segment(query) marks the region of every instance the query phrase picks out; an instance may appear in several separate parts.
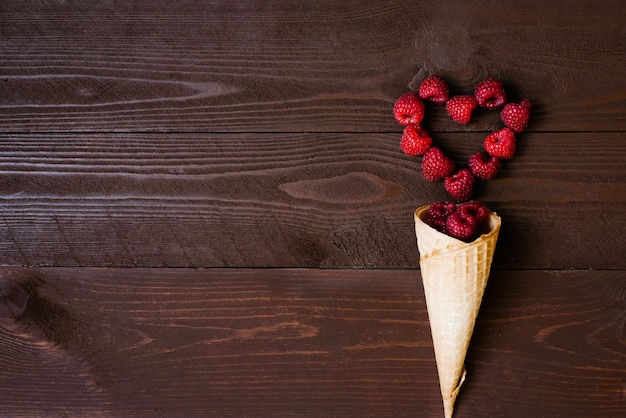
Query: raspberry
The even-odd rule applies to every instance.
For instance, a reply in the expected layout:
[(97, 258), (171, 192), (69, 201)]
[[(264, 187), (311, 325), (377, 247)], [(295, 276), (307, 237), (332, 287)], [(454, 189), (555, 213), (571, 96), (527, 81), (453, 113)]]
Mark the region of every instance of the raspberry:
[(473, 216), (476, 220), (477, 224), (479, 225), (486, 221), (489, 213), (487, 207), (483, 204), (477, 201), (469, 201), (459, 205), (458, 210), (469, 215)]
[(445, 202), (438, 202), (430, 205), (426, 217), (425, 222), (430, 226), (440, 231), (441, 232), (445, 233), (445, 228), (447, 217), (457, 209), (455, 203)]
[(430, 205), (427, 214), (427, 218), (447, 218), (448, 215), (455, 211), (457, 207), (454, 203), (448, 202), (438, 202)]
[(454, 169), (454, 162), (445, 156), (441, 150), (437, 146), (432, 146), (425, 154), (422, 161), (422, 171), (425, 178), (429, 181), (436, 181), (450, 175)]
[(432, 143), (432, 139), (428, 132), (419, 125), (409, 125), (404, 128), (403, 134), (400, 143), (400, 147), (406, 155), (413, 156), (423, 155), (430, 147)]
[(484, 152), (477, 152), (469, 157), (468, 164), (469, 168), (476, 178), (483, 180), (489, 180), (495, 177), (500, 167), (500, 162), (499, 158), (490, 156), (490, 155)]
[(475, 178), (469, 169), (464, 168), (461, 169), (451, 176), (444, 178), (444, 184), (445, 190), (458, 201), (463, 201), (469, 199), (472, 195)]
[(477, 223), (474, 217), (466, 213), (457, 210), (448, 217), (446, 223), (446, 233), (455, 238), (465, 241), (470, 241), (474, 236), (477, 230)]
[(446, 109), (451, 118), (457, 122), (464, 124), (468, 124), (471, 119), (472, 111), (476, 108), (477, 104), (476, 99), (472, 96), (464, 95), (466, 96), (455, 96), (449, 99), (446, 103)]
[(501, 83), (493, 78), (487, 78), (476, 86), (474, 94), (479, 106), (488, 109), (495, 109), (504, 105), (507, 101), (507, 96)]
[(419, 124), (422, 120), (424, 116), (424, 111), (425, 107), (423, 103), (414, 92), (407, 92), (400, 97), (394, 104), (394, 117), (401, 125), (406, 126), (410, 124)]
[(484, 141), (484, 148), (490, 156), (504, 159), (509, 159), (515, 154), (516, 142), (515, 134), (508, 126), (490, 134)]
[(505, 106), (501, 112), (501, 117), (504, 124), (510, 128), (515, 133), (520, 133), (524, 131), (529, 122), (531, 107), (530, 100), (524, 99), (518, 103), (510, 103)]
[(443, 104), (448, 100), (449, 94), (449, 88), (446, 82), (440, 76), (432, 75), (425, 78), (420, 85), (418, 91), (418, 96), (423, 100), (428, 100), (439, 105)]

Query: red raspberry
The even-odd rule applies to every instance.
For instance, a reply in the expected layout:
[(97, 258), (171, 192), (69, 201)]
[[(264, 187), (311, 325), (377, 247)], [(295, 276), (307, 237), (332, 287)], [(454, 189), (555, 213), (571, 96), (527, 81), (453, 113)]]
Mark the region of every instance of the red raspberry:
[(470, 241), (474, 236), (477, 230), (477, 223), (474, 217), (466, 213), (457, 210), (448, 217), (446, 223), (446, 233), (455, 238), (465, 241)]
[(429, 181), (436, 181), (450, 175), (454, 170), (454, 162), (445, 156), (441, 150), (437, 146), (432, 146), (425, 154), (422, 161), (422, 171), (425, 178)]
[(407, 92), (400, 97), (394, 104), (394, 117), (401, 125), (406, 126), (410, 124), (419, 124), (422, 120), (424, 116), (424, 111), (425, 107), (423, 103), (414, 92)]
[(409, 125), (404, 128), (403, 134), (400, 143), (400, 147), (406, 155), (413, 156), (423, 155), (429, 149), (432, 144), (432, 138), (426, 130), (419, 125)]
[(430, 205), (427, 214), (427, 218), (447, 218), (449, 214), (453, 213), (457, 208), (456, 204), (449, 202), (437, 202)]
[(425, 78), (420, 85), (418, 91), (418, 96), (423, 100), (428, 100), (439, 105), (443, 104), (448, 100), (449, 94), (449, 88), (444, 79), (436, 75), (432, 75)]
[(426, 216), (425, 222), (430, 226), (440, 231), (441, 232), (445, 233), (445, 228), (447, 217), (457, 209), (455, 203), (445, 202), (438, 202), (430, 205)]
[(458, 201), (463, 201), (468, 199), (471, 197), (475, 180), (474, 176), (469, 169), (465, 168), (461, 169), (451, 176), (444, 178), (444, 184), (445, 190)]
[(504, 159), (509, 159), (515, 154), (516, 142), (515, 134), (508, 126), (490, 134), (484, 141), (484, 148), (490, 156)]
[(495, 177), (500, 167), (500, 159), (496, 157), (493, 157), (484, 152), (477, 152), (469, 157), (468, 164), (469, 168), (476, 177), (482, 180), (489, 180)]
[(471, 119), (472, 111), (476, 108), (477, 104), (476, 99), (472, 96), (464, 95), (466, 96), (455, 96), (449, 99), (446, 103), (446, 109), (451, 118), (457, 122), (464, 124), (468, 124)]
[(476, 220), (477, 224), (479, 225), (486, 221), (489, 214), (487, 207), (483, 204), (477, 201), (469, 201), (459, 205), (458, 210), (469, 215), (473, 216)]
[(476, 86), (474, 94), (479, 106), (488, 109), (495, 109), (504, 105), (507, 101), (507, 96), (501, 83), (493, 78), (487, 78)]
[(530, 100), (524, 99), (518, 103), (510, 103), (505, 106), (501, 112), (501, 117), (504, 124), (510, 128), (515, 133), (520, 133), (524, 131), (529, 122), (531, 107)]

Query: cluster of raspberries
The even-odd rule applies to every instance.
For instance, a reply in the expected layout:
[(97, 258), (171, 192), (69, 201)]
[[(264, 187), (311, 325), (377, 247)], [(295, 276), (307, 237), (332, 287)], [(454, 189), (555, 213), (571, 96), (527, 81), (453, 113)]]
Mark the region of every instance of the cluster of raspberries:
[(473, 240), (483, 231), (487, 229), (487, 220), (489, 215), (489, 211), (486, 206), (479, 202), (475, 201), (469, 201), (463, 203), (457, 204), (449, 202), (438, 202), (430, 205), (426, 216), (425, 223), (443, 233), (463, 241), (468, 242)]
[[(422, 156), (422, 173), (427, 180), (433, 182), (443, 179), (445, 190), (455, 199), (460, 202), (468, 200), (472, 196), (475, 179), (489, 180), (496, 176), (501, 164), (501, 159), (511, 159), (516, 152), (516, 135), (524, 131), (529, 121), (531, 104), (527, 98), (517, 103), (507, 103), (507, 96), (501, 82), (490, 77), (478, 84), (473, 95), (457, 95), (450, 98), (450, 89), (444, 79), (437, 75), (430, 75), (422, 81), (417, 92), (410, 91), (402, 95), (396, 102), (393, 110), (395, 119), (405, 127), (400, 143), (403, 152), (410, 156)], [(424, 100), (439, 105), (445, 105), (446, 111), (454, 121), (463, 124), (469, 124), (473, 110), (477, 107), (488, 109), (497, 109), (502, 107), (501, 118), (505, 126), (487, 136), (483, 144), (484, 150), (469, 156), (468, 168), (461, 168), (455, 172), (455, 164), (438, 147), (433, 145), (432, 137), (421, 125), (425, 112)]]

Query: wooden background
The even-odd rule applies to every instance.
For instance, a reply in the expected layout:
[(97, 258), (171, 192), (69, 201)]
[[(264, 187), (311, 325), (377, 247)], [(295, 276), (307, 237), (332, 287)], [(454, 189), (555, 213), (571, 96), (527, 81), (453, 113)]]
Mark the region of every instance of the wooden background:
[[(626, 38), (623, 1), (384, 1), (112, 1), (102, 2), (9, 0), (0, 2), (0, 394), (0, 416), (443, 416), (411, 217), (415, 207), (447, 198), (441, 184), (426, 183), (419, 171), (420, 159), (406, 157), (398, 147), (401, 131), (391, 112), (395, 99), (433, 72), (449, 80), (456, 94), (468, 93), (487, 75), (501, 79), (513, 101), (526, 96), (535, 104), (528, 131), (520, 135), (516, 157), (505, 163), (496, 179), (479, 185), (476, 196), (504, 218), (492, 273), (467, 359), (468, 375), (454, 417), (622, 417), (626, 415)], [(427, 127), (439, 145), (459, 164), (480, 147), (486, 134), (499, 126), (498, 114), (480, 113), (467, 127), (452, 123), (441, 108), (429, 107)]]

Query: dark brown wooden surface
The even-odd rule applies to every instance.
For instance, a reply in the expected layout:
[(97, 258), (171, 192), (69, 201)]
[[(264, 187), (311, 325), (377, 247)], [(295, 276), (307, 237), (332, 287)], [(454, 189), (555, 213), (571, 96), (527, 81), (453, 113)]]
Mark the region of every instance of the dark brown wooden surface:
[[(447, 198), (442, 185), (425, 182), (420, 171), (420, 159), (406, 157), (398, 148), (398, 134), (289, 134), (118, 134), (104, 136), (96, 134), (7, 135), (0, 145), (0, 166), (3, 173), (1, 213), (4, 225), (0, 233), (5, 263), (15, 265), (185, 267), (230, 266), (261, 267), (417, 267), (418, 261), (412, 218), (416, 206)], [(626, 191), (626, 144), (621, 133), (598, 133), (573, 136), (568, 133), (528, 133), (521, 138), (517, 157), (504, 163), (497, 179), (478, 185), (480, 199), (505, 218), (496, 263), (497, 268), (626, 268), (624, 239)], [(437, 143), (459, 162), (480, 148), (484, 134), (443, 134)]]
[[(623, 1), (361, 1), (119, 1), (101, 2), (8, 0), (0, 2), (0, 362), (0, 416), (443, 416), (422, 289), (412, 219), (415, 207), (447, 198), (442, 185), (425, 182), (419, 171), (420, 159), (403, 156), (398, 146), (401, 130), (390, 112), (397, 97), (432, 72), (448, 78), (455, 94), (468, 93), (487, 75), (502, 79), (512, 100), (527, 96), (534, 104), (531, 123), (519, 139), (517, 156), (504, 164), (496, 180), (480, 184), (475, 195), (504, 218), (493, 270), (468, 357), (469, 380), (462, 389), (455, 417), (622, 417), (626, 415), (626, 54)], [(479, 112), (467, 127), (452, 123), (441, 108), (429, 107), (425, 125), (437, 142), (459, 165), (480, 148), (486, 133), (500, 126), (498, 115)]]
[[(4, 76), (0, 89), (0, 131), (155, 131), (316, 131), (363, 132), (399, 130), (389, 115), (390, 104), (423, 72), (437, 72), (451, 79), (458, 90), (470, 90), (487, 75), (499, 76), (515, 93), (529, 97), (537, 106), (531, 130), (569, 131), (624, 130), (625, 31), (622, 22), (624, 7), (621, 0), (597, 2), (545, 2), (485, 1), (463, 4), (453, 1), (332, 1), (301, 2), (280, 0), (257, 2), (248, 0), (223, 2), (114, 1), (97, 5), (79, 2), (3, 0), (0, 32), (3, 38), (0, 58)], [(448, 127), (446, 117), (436, 120)]]
[[(419, 270), (193, 269), (133, 269), (49, 268), (45, 269), (5, 269), (2, 278), (3, 292), (13, 309), (0, 311), (3, 408), (5, 414), (89, 414), (159, 416), (187, 415), (218, 416), (443, 416)], [(623, 271), (511, 271), (501, 270), (492, 274), (467, 360), (468, 380), (459, 398), (456, 417), (496, 416), (517, 417), (542, 416), (559, 417), (624, 416), (624, 322), (626, 287)]]

